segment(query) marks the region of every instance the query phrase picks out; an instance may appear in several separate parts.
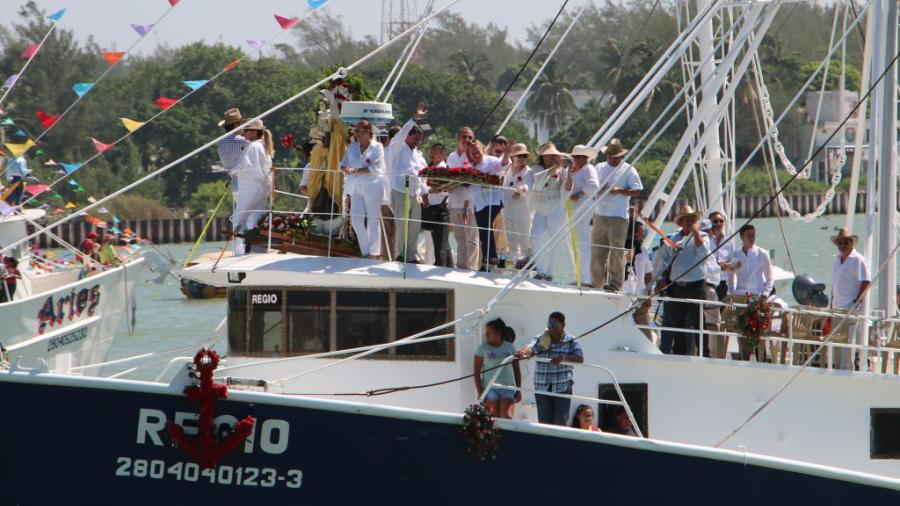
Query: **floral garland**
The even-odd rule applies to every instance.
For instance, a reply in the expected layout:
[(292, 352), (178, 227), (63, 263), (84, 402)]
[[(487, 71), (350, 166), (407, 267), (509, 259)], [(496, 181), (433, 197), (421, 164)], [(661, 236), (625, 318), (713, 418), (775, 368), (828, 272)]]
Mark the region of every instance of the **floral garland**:
[(750, 299), (744, 311), (740, 313), (738, 321), (738, 327), (742, 337), (741, 341), (741, 357), (749, 359), (750, 354), (754, 353), (758, 345), (761, 334), (769, 329), (772, 321), (771, 306), (766, 296), (760, 295)]
[(256, 420), (250, 416), (245, 417), (237, 422), (231, 432), (220, 441), (216, 441), (215, 405), (216, 399), (227, 399), (227, 386), (223, 384), (215, 384), (212, 372), (217, 368), (220, 358), (214, 350), (203, 348), (194, 357), (193, 364), (195, 371), (199, 373), (199, 385), (185, 387), (184, 392), (187, 398), (199, 403), (198, 437), (194, 438), (187, 436), (183, 427), (171, 421), (167, 422), (167, 430), (170, 437), (179, 448), (205, 468), (215, 468), (221, 459), (235, 452), (251, 434)]
[(499, 176), (483, 173), (468, 165), (465, 166), (445, 168), (429, 166), (419, 171), (419, 176), (428, 178), (428, 184), (431, 189), (438, 192), (447, 191), (451, 191), (459, 186), (466, 184), (489, 185), (499, 185), (503, 183)]
[(460, 429), (460, 433), (463, 439), (467, 454), (479, 461), (485, 461), (489, 458), (495, 459), (500, 434), (500, 430), (494, 427), (494, 419), (490, 412), (479, 402), (468, 407), (463, 418), (463, 425)]
[[(272, 226), (270, 231), (281, 234), (287, 241), (296, 241), (319, 242), (327, 243), (329, 239), (327, 235), (319, 234), (314, 231), (316, 226), (316, 220), (312, 217), (286, 213), (272, 213), (271, 218)], [(356, 248), (356, 242), (335, 236), (332, 239), (333, 243), (340, 247), (351, 248)], [(263, 237), (269, 229), (269, 216), (267, 213), (259, 222), (259, 235)]]

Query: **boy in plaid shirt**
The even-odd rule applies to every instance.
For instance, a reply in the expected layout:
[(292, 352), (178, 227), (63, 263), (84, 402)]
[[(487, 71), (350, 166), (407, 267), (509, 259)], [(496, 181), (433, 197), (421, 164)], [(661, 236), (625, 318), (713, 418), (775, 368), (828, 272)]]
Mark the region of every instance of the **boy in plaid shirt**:
[[(583, 363), (583, 352), (574, 336), (565, 332), (565, 316), (560, 312), (552, 312), (548, 319), (547, 328), (539, 335), (534, 337), (530, 343), (516, 352), (516, 358), (523, 358), (533, 356), (550, 359), (550, 363), (538, 361), (535, 367), (534, 380), (534, 387), (537, 392), (549, 392), (568, 395), (572, 395), (573, 377), (573, 366), (564, 364), (561, 362)], [(537, 406), (539, 422), (566, 426), (572, 399), (535, 393), (535, 398)]]

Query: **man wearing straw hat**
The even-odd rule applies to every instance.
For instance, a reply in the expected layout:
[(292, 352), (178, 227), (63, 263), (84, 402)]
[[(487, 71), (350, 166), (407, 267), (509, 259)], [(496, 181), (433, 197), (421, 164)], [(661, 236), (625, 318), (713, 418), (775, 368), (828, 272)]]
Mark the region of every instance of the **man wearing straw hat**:
[[(584, 145), (575, 145), (572, 151), (573, 164), (570, 166), (565, 187), (569, 193), (568, 197), (567, 210), (571, 210), (572, 217), (577, 216), (584, 205), (593, 205), (591, 198), (599, 189), (599, 183), (595, 169), (591, 163), (597, 154), (596, 150)], [(575, 241), (569, 240), (573, 263), (576, 268), (577, 283), (586, 286), (592, 286), (590, 274), (591, 268), (590, 215), (593, 213), (589, 213), (571, 225)], [(622, 239), (624, 247), (624, 236)]]
[(625, 266), (624, 245), (627, 232), (629, 200), (639, 195), (643, 187), (636, 169), (624, 161), (624, 157), (629, 151), (624, 148), (619, 139), (614, 138), (600, 150), (607, 156), (607, 162), (596, 166), (601, 195), (607, 193), (597, 201), (594, 214), (594, 223), (591, 232), (591, 276), (594, 286), (613, 291), (619, 291), (623, 288)]
[[(234, 170), (240, 160), (244, 150), (249, 143), (240, 132), (236, 132), (227, 136), (220, 141), (217, 146), (217, 151), (221, 164), (231, 177), (231, 188), (232, 192), (238, 192), (237, 179)], [(218, 122), (218, 126), (222, 127), (228, 133), (245, 121), (238, 108), (229, 108), (225, 112), (221, 121)]]
[[(859, 239), (857, 235), (850, 235), (848, 228), (841, 228), (836, 236), (831, 236), (831, 241), (837, 248), (839, 254), (836, 256), (832, 271), (832, 287), (831, 308), (850, 309), (855, 307), (860, 300), (871, 283), (871, 277), (865, 258), (855, 250), (855, 246)], [(852, 369), (851, 349), (842, 347), (840, 369)], [(850, 335), (856, 336), (856, 326), (852, 325)], [(833, 319), (832, 324), (836, 325), (839, 320)]]
[[(699, 229), (700, 214), (694, 211), (691, 206), (684, 206), (680, 213), (676, 214), (674, 222), (682, 229), (671, 238), (676, 248), (665, 244), (658, 254), (662, 255), (660, 270), (656, 276), (660, 288), (666, 287), (665, 296), (676, 300), (666, 301), (664, 307), (664, 327), (700, 330), (700, 305), (684, 299), (706, 300), (705, 288), (707, 272), (707, 256), (710, 252), (708, 236)], [(693, 355), (698, 334), (694, 332), (680, 332), (666, 331), (662, 333), (660, 348), (662, 352), (668, 354)]]

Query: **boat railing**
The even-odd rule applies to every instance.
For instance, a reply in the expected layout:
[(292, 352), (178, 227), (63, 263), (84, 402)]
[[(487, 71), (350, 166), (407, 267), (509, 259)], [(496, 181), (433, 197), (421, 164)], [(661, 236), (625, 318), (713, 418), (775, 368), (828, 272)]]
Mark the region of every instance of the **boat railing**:
[[(503, 360), (493, 371), (477, 402), (483, 403), (488, 393), (492, 387), (496, 387), (560, 398), (574, 399), (608, 405), (620, 406), (624, 409), (637, 436), (643, 438), (643, 434), (621, 389), (617, 378), (613, 371), (602, 365), (586, 363), (572, 363), (568, 362), (564, 365), (570, 366), (597, 369), (608, 375), (615, 390), (618, 400), (597, 398), (572, 394), (567, 394), (545, 391), (539, 391), (535, 389), (497, 383), (497, 379), (504, 368), (517, 358), (511, 355)], [(536, 362), (553, 363), (550, 359), (539, 357), (535, 357)]]
[[(832, 369), (834, 365), (834, 350), (848, 349), (859, 356), (859, 370), (864, 370), (871, 365), (872, 372), (887, 373), (887, 363), (894, 363), (894, 374), (900, 374), (900, 317), (885, 318), (874, 315), (859, 314), (840, 309), (772, 306), (772, 320), (779, 328), (762, 333), (760, 340), (768, 344), (772, 362), (776, 360), (776, 355), (780, 350), (781, 360), (787, 364), (793, 364), (795, 345), (814, 347), (824, 345), (826, 352), (825, 368)], [(662, 304), (669, 301), (697, 304), (699, 325), (697, 329), (636, 324), (638, 328), (653, 331), (677, 332), (698, 335), (698, 354), (707, 348), (708, 340), (712, 337), (734, 338), (743, 339), (742, 335), (738, 332), (736, 319), (739, 311), (747, 307), (746, 303), (673, 298), (669, 297), (653, 297)], [(720, 315), (718, 321), (707, 324), (706, 311), (710, 307), (730, 312), (728, 316)], [(633, 296), (637, 300), (647, 300), (647, 296)], [(853, 368), (846, 363), (844, 369)]]

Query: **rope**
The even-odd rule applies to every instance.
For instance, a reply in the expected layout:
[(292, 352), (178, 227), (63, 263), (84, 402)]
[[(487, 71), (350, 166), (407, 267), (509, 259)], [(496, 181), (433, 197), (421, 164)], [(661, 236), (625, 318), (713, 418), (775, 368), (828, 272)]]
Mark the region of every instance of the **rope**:
[(565, 8), (569, 0), (564, 0), (557, 13), (532, 51), (519, 69), (516, 75), (493, 106), (482, 120), (474, 131), (476, 135), (483, 127), (487, 121), (493, 114), (505, 98), (508, 93), (519, 79), (527, 66), (531, 61), (541, 46)]
[(211, 215), (203, 227), (197, 239), (182, 264), (182, 268), (185, 268), (190, 262), (200, 244), (203, 240), (209, 227), (215, 218), (216, 215), (225, 199), (231, 191), (230, 188), (226, 188), (226, 189), (222, 196), (219, 200)]

